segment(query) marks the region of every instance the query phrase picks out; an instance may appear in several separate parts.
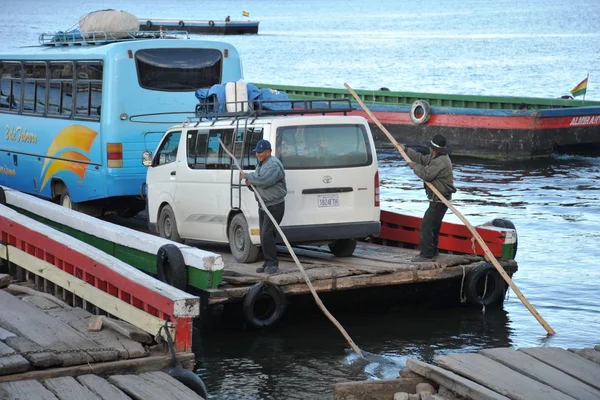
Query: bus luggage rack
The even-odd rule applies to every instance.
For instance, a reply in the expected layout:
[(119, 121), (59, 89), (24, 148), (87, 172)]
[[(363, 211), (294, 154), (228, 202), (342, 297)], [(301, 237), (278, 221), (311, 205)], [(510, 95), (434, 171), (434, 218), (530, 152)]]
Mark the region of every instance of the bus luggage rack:
[[(195, 111), (196, 115), (194, 119), (215, 119), (269, 116), (277, 116), (315, 114), (342, 113), (345, 115), (354, 110), (349, 99), (329, 99), (307, 100), (291, 100), (270, 100), (254, 101), (222, 102), (207, 102), (196, 105)], [(214, 111), (222, 108), (226, 110), (228, 105), (232, 105), (229, 108), (239, 109), (243, 111), (224, 112)], [(187, 122), (191, 122), (189, 118)]]
[(46, 46), (83, 45), (98, 45), (111, 43), (137, 40), (144, 39), (189, 39), (189, 35), (187, 31), (183, 30), (179, 30), (139, 31), (103, 31), (87, 32), (82, 34), (79, 30), (72, 31), (49, 33), (41, 33), (38, 40), (40, 44)]

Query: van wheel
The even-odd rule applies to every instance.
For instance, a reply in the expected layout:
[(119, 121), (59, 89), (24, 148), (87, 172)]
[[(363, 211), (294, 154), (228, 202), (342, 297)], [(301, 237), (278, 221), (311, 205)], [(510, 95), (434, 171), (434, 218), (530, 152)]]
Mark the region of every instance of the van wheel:
[(64, 187), (61, 194), (59, 202), (60, 205), (64, 207), (75, 211), (79, 211), (79, 208), (77, 203), (72, 202), (72, 199), (68, 190), (66, 187)]
[(236, 214), (233, 218), (230, 224), (228, 234), (231, 252), (237, 261), (243, 263), (251, 263), (257, 261), (259, 254), (259, 248), (251, 243), (248, 226), (243, 214)]
[(179, 235), (177, 228), (176, 221), (172, 208), (168, 205), (165, 205), (161, 211), (158, 221), (158, 228), (160, 236), (162, 237), (176, 242), (183, 243), (183, 241)]
[(329, 244), (329, 249), (335, 256), (340, 257), (348, 257), (352, 255), (356, 248), (357, 244), (357, 240), (353, 239), (341, 239)]

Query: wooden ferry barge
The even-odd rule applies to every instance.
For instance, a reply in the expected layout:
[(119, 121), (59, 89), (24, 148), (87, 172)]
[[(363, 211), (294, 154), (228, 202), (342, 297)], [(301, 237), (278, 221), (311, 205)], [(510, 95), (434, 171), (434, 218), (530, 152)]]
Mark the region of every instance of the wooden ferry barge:
[[(504, 282), (492, 265), (485, 262), (481, 248), (474, 243), (466, 227), (445, 222), (440, 236), (440, 249), (445, 252), (432, 263), (411, 263), (410, 258), (418, 252), (414, 248), (418, 240), (418, 218), (382, 212), (382, 234), (371, 243), (360, 243), (353, 257), (336, 257), (318, 247), (305, 247), (296, 249), (314, 286), (332, 309), (356, 311), (356, 305), (384, 309), (383, 303), (391, 305), (425, 303), (429, 304), (458, 305), (465, 301), (478, 305), (502, 305), (506, 288)], [(5, 192), (7, 204), (15, 209), (102, 250), (170, 284), (197, 295), (201, 299), (200, 322), (208, 325), (216, 319), (212, 316), (244, 315), (237, 321), (259, 327), (277, 324), (285, 313), (288, 305), (297, 306), (296, 310), (312, 309), (313, 302), (308, 287), (291, 259), (285, 256), (285, 247), (279, 247), (282, 253), (279, 273), (272, 275), (254, 273), (257, 265), (237, 263), (224, 247), (210, 247), (198, 242), (207, 252), (191, 246), (178, 245), (185, 261), (179, 265), (174, 257), (165, 265), (159, 251), (169, 241), (143, 232), (147, 227), (135, 226), (136, 230), (97, 219), (7, 188)], [(514, 258), (516, 251), (516, 230), (501, 225), (478, 228), (478, 232), (510, 276), (518, 270)], [(194, 263), (189, 254), (194, 251), (201, 254)], [(185, 271), (185, 282), (180, 281), (180, 271)], [(168, 268), (161, 273), (159, 268)]]
[[(554, 153), (600, 155), (600, 101), (583, 101), (573, 99), (455, 95), (408, 92), (395, 92), (384, 90), (355, 90), (362, 100), (397, 141), (418, 148), (436, 134), (444, 135), (453, 148), (453, 155), (470, 157), (500, 159), (518, 159), (549, 156)], [(306, 100), (344, 98), (353, 99), (346, 89), (277, 85), (256, 83), (257, 87), (266, 87), (285, 92), (293, 99)], [(372, 121), (371, 128), (375, 139), (381, 145), (388, 145), (388, 139)], [(357, 103), (353, 103), (354, 114), (370, 119)]]
[(192, 34), (230, 35), (253, 34), (258, 34), (259, 26), (260, 21), (240, 20), (234, 21), (230, 20), (187, 20), (165, 19), (145, 18), (139, 18), (140, 26), (140, 31), (177, 30), (184, 30)]

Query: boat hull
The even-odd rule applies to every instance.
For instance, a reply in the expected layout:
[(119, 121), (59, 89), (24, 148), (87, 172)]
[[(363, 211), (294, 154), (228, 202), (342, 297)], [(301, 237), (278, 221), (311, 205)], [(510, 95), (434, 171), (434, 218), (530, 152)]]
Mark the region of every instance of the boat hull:
[[(496, 159), (520, 159), (550, 156), (554, 154), (577, 154), (600, 156), (600, 101), (586, 101), (584, 106), (581, 100), (433, 94), (423, 93), (355, 90), (362, 100), (377, 119), (398, 142), (414, 147), (421, 147), (427, 152), (427, 142), (438, 133), (445, 136), (455, 156)], [(352, 98), (348, 90), (274, 85), (256, 83), (257, 87), (267, 87), (288, 93), (291, 99), (303, 100)], [(390, 146), (390, 140), (360, 106), (354, 102), (351, 114), (363, 116), (369, 120), (378, 147)], [(424, 102), (427, 109), (425, 118), (422, 114), (415, 114), (415, 105)]]
[(184, 30), (192, 34), (232, 35), (249, 34), (258, 34), (259, 21), (245, 21), (189, 20), (151, 19), (146, 19), (140, 18), (140, 31), (175, 30)]

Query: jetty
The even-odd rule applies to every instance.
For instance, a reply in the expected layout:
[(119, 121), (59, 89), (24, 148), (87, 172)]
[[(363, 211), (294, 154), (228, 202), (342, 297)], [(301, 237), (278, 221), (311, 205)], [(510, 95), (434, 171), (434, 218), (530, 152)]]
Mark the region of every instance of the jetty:
[(594, 348), (568, 349), (554, 347), (512, 348), (497, 348), (481, 350), (476, 353), (457, 353), (433, 357), (435, 364), (429, 364), (418, 360), (410, 359), (406, 361), (406, 368), (401, 371), (399, 379), (374, 381), (341, 383), (334, 386), (334, 400), (349, 400), (418, 399), (439, 400), (474, 399), (499, 400), (600, 399), (600, 345)]
[(176, 30), (184, 30), (192, 34), (232, 35), (253, 34), (258, 34), (259, 26), (260, 21), (242, 20), (188, 20), (145, 18), (139, 18), (140, 28), (141, 31)]

